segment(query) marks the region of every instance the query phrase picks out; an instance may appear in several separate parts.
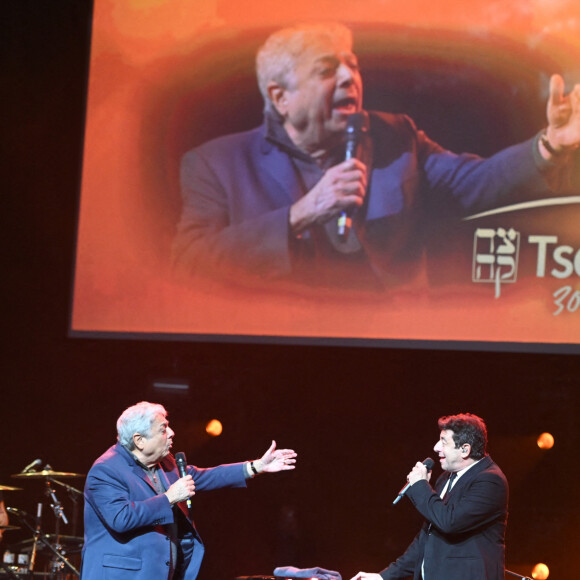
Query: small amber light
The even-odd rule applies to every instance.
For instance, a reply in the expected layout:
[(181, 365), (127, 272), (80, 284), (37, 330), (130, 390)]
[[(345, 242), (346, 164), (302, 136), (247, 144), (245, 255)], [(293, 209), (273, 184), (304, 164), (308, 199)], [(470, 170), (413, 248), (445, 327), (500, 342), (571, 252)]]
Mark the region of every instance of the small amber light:
[(207, 423), (206, 428), (206, 432), (210, 435), (216, 437), (220, 435), (222, 433), (223, 429), (222, 423), (218, 420), (217, 419), (213, 419)]
[(554, 445), (554, 437), (550, 433), (544, 432), (539, 436), (537, 440), (537, 444), (540, 449), (551, 449)]
[(536, 580), (546, 580), (549, 575), (549, 569), (547, 565), (542, 563), (537, 563), (534, 567), (532, 571), (532, 577)]

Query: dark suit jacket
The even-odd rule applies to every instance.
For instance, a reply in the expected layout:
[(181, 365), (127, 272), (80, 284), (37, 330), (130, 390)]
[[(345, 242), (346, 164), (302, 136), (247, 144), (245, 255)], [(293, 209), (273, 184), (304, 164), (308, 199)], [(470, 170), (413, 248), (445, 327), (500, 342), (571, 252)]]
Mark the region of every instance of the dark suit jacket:
[(405, 494), (426, 520), (421, 530), (404, 554), (380, 574), (386, 580), (412, 577), (416, 580), (421, 579), (421, 565), (424, 560), (426, 580), (504, 580), (505, 531), (508, 511), (508, 484), (503, 472), (487, 455), (458, 479), (453, 487), (446, 504), (439, 495), (448, 477), (447, 472), (439, 477), (433, 490), (427, 481), (420, 481), (411, 486)]
[[(119, 444), (115, 444), (94, 463), (88, 474), (85, 487), (85, 511), (84, 515), (85, 539), (83, 550), (81, 576), (82, 580), (160, 580), (168, 578), (171, 549), (168, 524), (178, 523), (178, 536), (187, 564), (184, 580), (192, 580), (196, 578), (203, 556), (203, 545), (194, 525), (190, 512), (184, 503), (172, 508), (166, 496), (158, 495), (146, 476), (143, 469), (137, 465), (131, 454)], [(243, 463), (204, 469), (188, 466), (186, 471), (193, 476), (197, 492), (228, 487), (244, 487), (246, 483)], [(179, 478), (174, 456), (170, 455), (161, 461), (159, 474), (167, 488)]]
[(336, 230), (336, 220), (329, 222), (331, 227), (316, 226), (296, 241), (289, 233), (289, 208), (306, 192), (306, 188), (289, 155), (281, 148), (267, 140), (265, 126), (243, 133), (217, 138), (187, 153), (182, 159), (181, 174), (183, 208), (174, 245), (174, 261), (178, 271), (186, 275), (201, 272), (237, 279), (248, 273), (260, 279), (293, 279), (300, 277), (314, 283), (332, 269), (346, 263), (351, 269), (354, 254), (380, 286), (393, 285), (417, 264), (417, 254), (423, 246), (421, 220), (434, 219), (434, 212), (457, 211), (463, 214), (501, 205), (520, 199), (544, 195), (549, 190), (543, 177), (546, 172), (532, 140), (507, 149), (486, 160), (469, 154), (455, 155), (430, 140), (405, 116), (370, 112), (370, 130), (364, 158), (370, 168), (369, 185), (364, 206), (356, 214), (354, 220), (360, 251), (343, 247), (331, 236)]

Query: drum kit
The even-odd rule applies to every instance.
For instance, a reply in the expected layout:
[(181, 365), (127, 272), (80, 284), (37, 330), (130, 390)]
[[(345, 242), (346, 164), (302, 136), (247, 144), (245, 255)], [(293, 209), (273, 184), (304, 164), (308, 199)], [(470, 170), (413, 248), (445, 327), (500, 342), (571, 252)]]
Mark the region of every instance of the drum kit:
[[(6, 507), (11, 524), (0, 526), (0, 530), (4, 533), (22, 529), (30, 534), (29, 538), (4, 547), (4, 555), (0, 565), (0, 578), (47, 578), (57, 580), (69, 580), (80, 577), (80, 573), (70, 557), (81, 552), (84, 538), (76, 536), (76, 530), (79, 500), (84, 493), (60, 479), (83, 477), (83, 474), (55, 471), (47, 464), (40, 470), (35, 469), (42, 460), (36, 460), (21, 472), (10, 476), (23, 482), (34, 481), (42, 481), (45, 499), (37, 503), (36, 517), (22, 510), (12, 507)], [(57, 497), (57, 487), (66, 490), (73, 504), (72, 525), (72, 535), (61, 535), (61, 524), (68, 525), (69, 521), (62, 504)], [(55, 515), (54, 533), (46, 533), (43, 528), (42, 513), (46, 502)], [(0, 485), (0, 491), (5, 492), (20, 491), (20, 487)]]

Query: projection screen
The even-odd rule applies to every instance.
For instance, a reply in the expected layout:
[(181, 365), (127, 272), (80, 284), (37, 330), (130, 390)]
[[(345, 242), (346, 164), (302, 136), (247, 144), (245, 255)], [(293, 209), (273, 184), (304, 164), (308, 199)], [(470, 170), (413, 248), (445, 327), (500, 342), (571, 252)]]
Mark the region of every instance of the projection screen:
[[(538, 136), (547, 125), (546, 113), (551, 75), (561, 75), (567, 96), (580, 79), (580, 7), (570, 0), (517, 0), (513, 2), (438, 0), (331, 2), (232, 0), (159, 0), (153, 1), (95, 0), (94, 10), (70, 335), (167, 339), (493, 349), (580, 352), (580, 157), (573, 150), (544, 167), (537, 158)], [(254, 130), (262, 124), (264, 103), (256, 81), (255, 54), (272, 31), (299, 23), (338, 21), (351, 29), (363, 87), (363, 109), (397, 115), (412, 127), (414, 138), (437, 144), (437, 160), (388, 140), (385, 153), (375, 143), (372, 161), (380, 169), (403, 168), (383, 179), (370, 174), (366, 205), (353, 212), (354, 230), (346, 243), (335, 240), (336, 217), (294, 236), (286, 230), (289, 209), (309, 188), (291, 192), (297, 173), (274, 165), (258, 175), (269, 141), (258, 151), (243, 152), (248, 140), (240, 136), (229, 156), (213, 145), (198, 156), (188, 153), (210, 140)], [(498, 162), (466, 177), (458, 163), (445, 179), (462, 191), (454, 195), (433, 178), (429, 163), (438, 164), (459, 153), (467, 165), (477, 156), (488, 159), (499, 153)], [(188, 223), (186, 219), (191, 199), (198, 209)], [(512, 145), (526, 151), (501, 157)], [(487, 200), (483, 206), (470, 203), (473, 196)], [(184, 254), (189, 255), (186, 267), (179, 266)]]

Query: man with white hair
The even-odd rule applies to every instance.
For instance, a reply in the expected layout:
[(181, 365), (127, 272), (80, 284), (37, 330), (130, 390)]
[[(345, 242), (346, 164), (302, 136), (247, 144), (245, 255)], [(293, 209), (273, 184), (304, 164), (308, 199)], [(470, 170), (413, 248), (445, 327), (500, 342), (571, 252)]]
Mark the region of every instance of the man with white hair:
[[(551, 79), (547, 127), (534, 138), (484, 159), (473, 155), (452, 153), (428, 138), (407, 116), (363, 111), (363, 85), (349, 29), (339, 24), (303, 24), (273, 33), (258, 52), (256, 64), (259, 85), (264, 101), (264, 125), (251, 131), (217, 138), (184, 155), (181, 167), (183, 206), (173, 250), (174, 263), (181, 278), (201, 273), (239, 281), (252, 277), (255, 281), (282, 280), (331, 287), (347, 286), (381, 290), (406, 280), (415, 272), (423, 247), (423, 225), (442, 208), (456, 208), (460, 215), (552, 194), (556, 184), (560, 186), (574, 151), (580, 146), (580, 84), (565, 96), (563, 79), (556, 75)], [(362, 113), (358, 155), (345, 155), (346, 126), (354, 113)], [(338, 235), (338, 217), (351, 217), (353, 230), (349, 236)]]
[(95, 461), (88, 474), (85, 489), (85, 540), (82, 557), (81, 578), (85, 580), (132, 578), (142, 580), (195, 580), (203, 558), (204, 546), (193, 522), (189, 499), (198, 492), (230, 487), (246, 487), (246, 480), (260, 473), (272, 473), (295, 468), (296, 452), (288, 449), (278, 450), (274, 441), (261, 458), (253, 461), (202, 469), (191, 465), (185, 467), (185, 475), (181, 477), (175, 458), (170, 452), (175, 434), (169, 425), (166, 409), (162, 405), (142, 402), (124, 410), (117, 422), (118, 441)]

